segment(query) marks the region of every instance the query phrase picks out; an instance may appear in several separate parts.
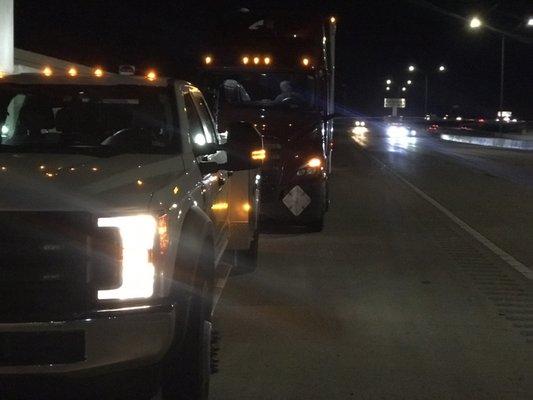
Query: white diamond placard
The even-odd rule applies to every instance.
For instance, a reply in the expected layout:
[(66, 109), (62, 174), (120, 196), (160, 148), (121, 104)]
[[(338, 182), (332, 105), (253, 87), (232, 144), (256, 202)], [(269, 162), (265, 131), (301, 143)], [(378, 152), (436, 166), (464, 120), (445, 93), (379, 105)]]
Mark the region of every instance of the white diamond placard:
[(287, 207), (295, 216), (299, 216), (311, 202), (311, 199), (300, 186), (296, 185), (293, 189), (291, 189), (288, 193), (282, 200)]

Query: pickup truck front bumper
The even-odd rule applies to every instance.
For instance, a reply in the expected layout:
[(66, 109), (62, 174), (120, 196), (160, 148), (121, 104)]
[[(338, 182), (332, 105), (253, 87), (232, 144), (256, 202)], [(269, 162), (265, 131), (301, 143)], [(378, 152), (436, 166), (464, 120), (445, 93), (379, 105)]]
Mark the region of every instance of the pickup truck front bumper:
[(50, 374), (57, 375), (88, 376), (152, 365), (161, 360), (168, 351), (174, 338), (176, 311), (172, 305), (148, 306), (99, 311), (76, 320), (55, 322), (0, 323), (0, 375), (31, 375), (36, 374), (45, 375)]

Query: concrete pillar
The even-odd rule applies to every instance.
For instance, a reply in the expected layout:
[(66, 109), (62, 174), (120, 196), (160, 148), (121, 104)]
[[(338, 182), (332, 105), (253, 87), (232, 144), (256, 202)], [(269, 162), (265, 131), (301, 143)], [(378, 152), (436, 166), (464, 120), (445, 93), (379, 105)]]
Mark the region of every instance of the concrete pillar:
[(8, 73), (14, 73), (14, 0), (0, 0), (0, 71)]

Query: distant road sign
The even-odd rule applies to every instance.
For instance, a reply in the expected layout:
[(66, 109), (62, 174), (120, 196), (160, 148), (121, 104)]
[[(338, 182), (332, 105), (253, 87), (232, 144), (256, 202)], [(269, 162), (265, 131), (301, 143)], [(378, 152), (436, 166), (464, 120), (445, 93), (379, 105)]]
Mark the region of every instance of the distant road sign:
[(404, 98), (385, 98), (384, 101), (384, 108), (406, 108), (406, 99)]

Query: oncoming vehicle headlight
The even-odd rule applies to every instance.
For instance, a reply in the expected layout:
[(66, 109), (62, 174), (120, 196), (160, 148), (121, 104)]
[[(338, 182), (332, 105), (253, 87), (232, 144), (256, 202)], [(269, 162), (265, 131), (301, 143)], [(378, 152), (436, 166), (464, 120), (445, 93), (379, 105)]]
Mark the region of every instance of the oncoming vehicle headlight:
[(406, 127), (402, 126), (392, 125), (387, 128), (387, 135), (390, 137), (400, 137), (407, 136), (409, 135), (409, 131)]
[(150, 298), (154, 293), (155, 268), (152, 260), (155, 241), (158, 230), (161, 231), (161, 221), (156, 220), (155, 216), (147, 215), (134, 215), (132, 216), (127, 216), (104, 218), (98, 218), (98, 227), (105, 228), (118, 228), (122, 243), (122, 282), (121, 286), (115, 289), (107, 290), (98, 290), (98, 300), (109, 300), (111, 299), (120, 300)]
[(322, 163), (322, 159), (318, 157), (314, 157), (310, 159), (309, 159), (306, 164), (303, 165), (297, 172), (297, 176), (312, 175), (320, 172), (323, 170)]

